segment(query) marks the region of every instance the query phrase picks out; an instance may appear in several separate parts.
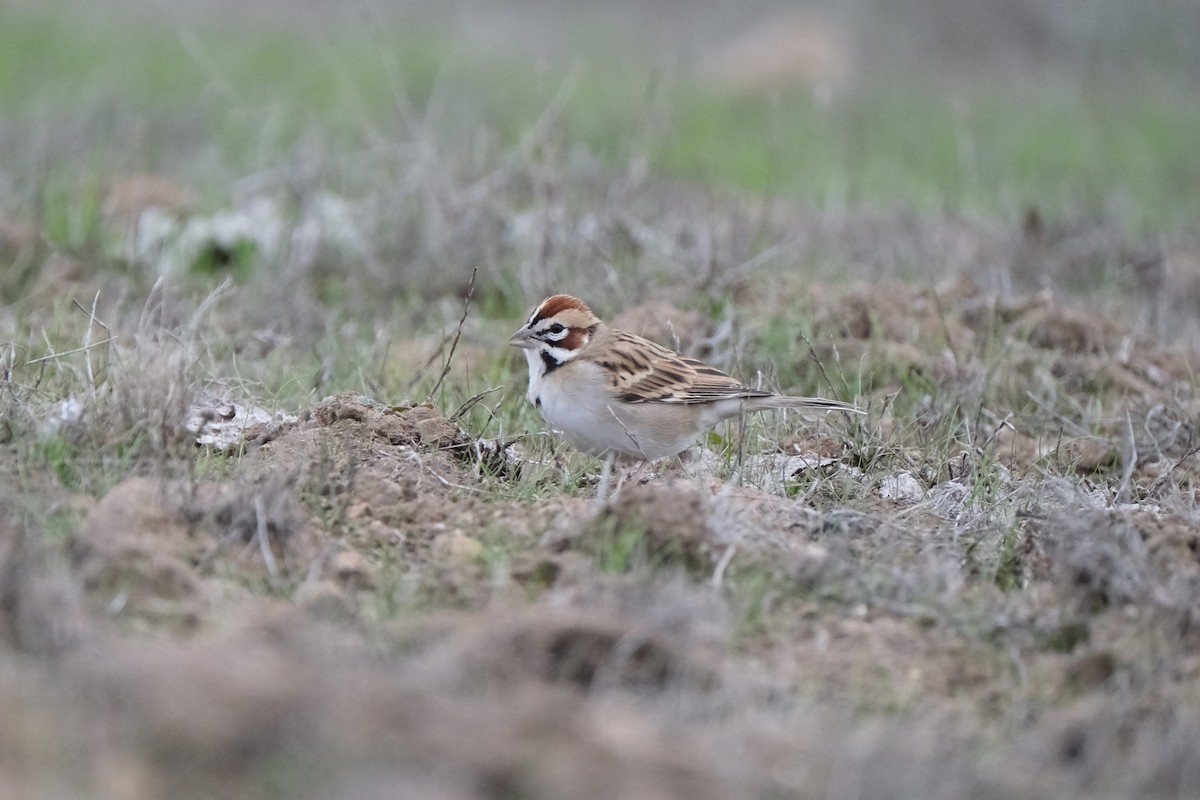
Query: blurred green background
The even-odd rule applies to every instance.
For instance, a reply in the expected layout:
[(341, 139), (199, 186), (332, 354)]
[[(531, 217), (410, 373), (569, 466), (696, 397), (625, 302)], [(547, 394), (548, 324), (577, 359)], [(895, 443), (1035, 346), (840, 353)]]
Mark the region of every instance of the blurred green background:
[[(680, 2), (475, 2), (148, 2), (117, 0), (93, 4), (15, 0), (0, 12), (0, 212), (59, 214), (63, 195), (86, 207), (94, 181), (114, 172), (148, 171), (173, 176), (207, 194), (266, 169), (301, 168), (314, 152), (341, 154), (344, 180), (352, 181), (354, 154), (405, 145), (415, 126), (435, 126), (447, 147), (493, 152), (518, 145), (534, 125), (553, 124), (572, 158), (623, 167), (632, 162), (684, 180), (774, 194), (824, 209), (881, 206), (1016, 219), (1030, 206), (1078, 217), (1101, 217), (1136, 235), (1195, 230), (1200, 203), (1200, 4), (1174, 0), (1146, 3), (1010, 0), (916, 0), (836, 4)], [(65, 225), (47, 224), (50, 236), (69, 236)]]

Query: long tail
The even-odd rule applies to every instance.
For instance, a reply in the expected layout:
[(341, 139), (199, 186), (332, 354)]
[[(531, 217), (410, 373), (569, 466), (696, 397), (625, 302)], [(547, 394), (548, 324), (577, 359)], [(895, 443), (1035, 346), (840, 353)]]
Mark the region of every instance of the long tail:
[(746, 398), (746, 408), (750, 411), (756, 411), (770, 409), (788, 409), (802, 411), (840, 411), (848, 413), (862, 414), (867, 413), (854, 405), (835, 400), (813, 397), (802, 397), (778, 395)]

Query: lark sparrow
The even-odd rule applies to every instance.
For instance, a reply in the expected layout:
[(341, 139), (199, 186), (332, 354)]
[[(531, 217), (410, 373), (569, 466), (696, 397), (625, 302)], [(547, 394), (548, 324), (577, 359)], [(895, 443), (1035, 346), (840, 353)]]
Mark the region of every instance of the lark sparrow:
[(692, 444), (702, 432), (737, 414), (772, 409), (861, 412), (850, 404), (819, 398), (786, 396), (747, 387), (717, 369), (638, 336), (607, 327), (580, 299), (567, 295), (553, 295), (540, 303), (508, 343), (524, 350), (529, 372), (528, 399), (537, 407), (544, 419), (578, 449), (596, 456), (617, 456), (649, 462), (679, 453)]

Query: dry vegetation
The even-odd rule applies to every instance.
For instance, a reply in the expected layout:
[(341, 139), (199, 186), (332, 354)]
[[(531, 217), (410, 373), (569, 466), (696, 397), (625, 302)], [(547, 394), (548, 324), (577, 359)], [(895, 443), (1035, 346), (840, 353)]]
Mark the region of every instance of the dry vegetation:
[[(10, 196), (0, 225), (0, 797), (846, 798), (1191, 797), (1200, 781), (1200, 399), (1196, 384), (1200, 251), (1196, 229), (1137, 235), (1115, 221), (1031, 205), (1022, 219), (850, 208), (832, 210), (654, 175), (643, 163), (601, 164), (565, 147), (553, 102), (511, 146), (409, 108), (403, 146), (342, 153), (316, 145), (295, 162), (232, 183), (218, 200), (169, 177), (113, 169), (87, 203), (65, 201), (66, 236), (53, 236), (45, 206), (29, 214)], [(617, 322), (780, 389), (855, 398), (869, 413), (857, 421), (765, 417), (719, 429), (685, 458), (601, 504), (593, 499), (598, 464), (557, 443), (523, 401), (524, 363), (497, 345), (548, 289), (574, 291)]]

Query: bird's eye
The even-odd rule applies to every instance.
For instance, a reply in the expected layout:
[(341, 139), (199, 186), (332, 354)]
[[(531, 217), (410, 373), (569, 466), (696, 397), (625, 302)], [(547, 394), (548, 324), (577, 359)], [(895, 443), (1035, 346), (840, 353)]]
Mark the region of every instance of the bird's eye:
[(553, 323), (547, 331), (552, 334), (557, 334), (562, 333), (565, 329), (564, 325), (557, 323)]

